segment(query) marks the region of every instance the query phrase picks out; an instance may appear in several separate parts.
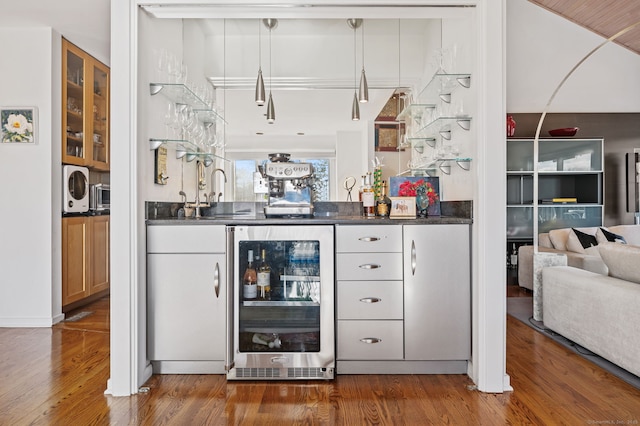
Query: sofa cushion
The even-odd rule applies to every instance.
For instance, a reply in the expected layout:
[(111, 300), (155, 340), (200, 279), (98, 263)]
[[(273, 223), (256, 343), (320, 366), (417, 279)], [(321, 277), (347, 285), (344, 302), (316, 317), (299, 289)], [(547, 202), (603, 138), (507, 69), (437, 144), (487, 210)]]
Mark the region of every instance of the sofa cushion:
[[(559, 229), (556, 229), (549, 231), (549, 238), (553, 244), (553, 248), (563, 251), (567, 251), (567, 243), (570, 233), (572, 233), (572, 228), (563, 228)], [(586, 227), (584, 228), (576, 228), (578, 230), (591, 235), (595, 235), (598, 228), (596, 227)]]
[(627, 243), (633, 245), (640, 246), (640, 225), (616, 225), (608, 227), (608, 230), (624, 237)]
[(605, 228), (602, 227), (597, 230), (596, 235), (596, 239), (598, 244), (606, 242), (618, 242), (623, 244), (627, 243), (624, 236), (614, 233)]
[(599, 244), (599, 249), (600, 255), (605, 264), (608, 268), (608, 274), (613, 277), (640, 284), (640, 269), (638, 265), (640, 262), (640, 247), (631, 245), (626, 245), (610, 242)]
[(572, 227), (572, 232), (569, 233), (567, 241), (567, 250), (570, 251), (580, 253), (584, 253), (585, 249), (590, 247), (597, 246), (598, 243), (596, 239), (595, 235), (591, 235), (573, 228)]

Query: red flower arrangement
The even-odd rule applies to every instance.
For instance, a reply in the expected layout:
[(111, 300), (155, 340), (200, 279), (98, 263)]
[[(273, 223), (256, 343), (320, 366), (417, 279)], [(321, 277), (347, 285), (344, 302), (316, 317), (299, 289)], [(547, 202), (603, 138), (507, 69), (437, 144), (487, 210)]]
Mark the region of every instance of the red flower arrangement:
[(438, 195), (435, 191), (431, 183), (427, 182), (423, 179), (413, 182), (407, 180), (401, 183), (398, 188), (398, 195), (404, 197), (408, 197), (417, 196), (419, 189), (423, 188), (429, 201), (429, 205), (433, 205), (438, 198)]

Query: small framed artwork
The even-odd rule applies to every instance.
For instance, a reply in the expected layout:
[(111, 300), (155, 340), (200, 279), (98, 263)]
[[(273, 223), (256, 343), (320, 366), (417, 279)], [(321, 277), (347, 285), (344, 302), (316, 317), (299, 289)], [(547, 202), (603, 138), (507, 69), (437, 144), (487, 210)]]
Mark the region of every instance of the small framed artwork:
[(35, 107), (0, 107), (0, 123), (1, 127), (0, 134), (0, 139), (2, 143), (25, 143), (32, 144), (36, 143), (36, 125), (37, 111)]
[(407, 219), (416, 218), (416, 197), (390, 197), (391, 203), (390, 219)]

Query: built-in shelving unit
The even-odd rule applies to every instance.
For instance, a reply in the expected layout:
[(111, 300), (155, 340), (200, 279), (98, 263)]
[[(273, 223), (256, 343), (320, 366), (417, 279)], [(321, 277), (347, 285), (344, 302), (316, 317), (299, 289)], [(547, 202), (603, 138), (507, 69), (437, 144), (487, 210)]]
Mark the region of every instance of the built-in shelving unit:
[[(538, 171), (538, 233), (560, 228), (601, 226), (603, 218), (603, 181), (604, 173), (603, 138), (586, 139), (544, 138), (539, 140)], [(533, 138), (507, 140), (507, 241), (512, 242), (529, 242), (533, 239), (534, 167)]]

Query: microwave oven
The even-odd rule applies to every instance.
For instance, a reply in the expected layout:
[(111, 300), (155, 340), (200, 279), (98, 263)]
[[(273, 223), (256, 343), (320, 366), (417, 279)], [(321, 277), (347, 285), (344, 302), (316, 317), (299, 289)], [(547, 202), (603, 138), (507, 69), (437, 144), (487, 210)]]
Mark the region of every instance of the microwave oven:
[(89, 204), (89, 209), (93, 211), (102, 211), (110, 209), (110, 186), (106, 184), (99, 183), (90, 185)]

